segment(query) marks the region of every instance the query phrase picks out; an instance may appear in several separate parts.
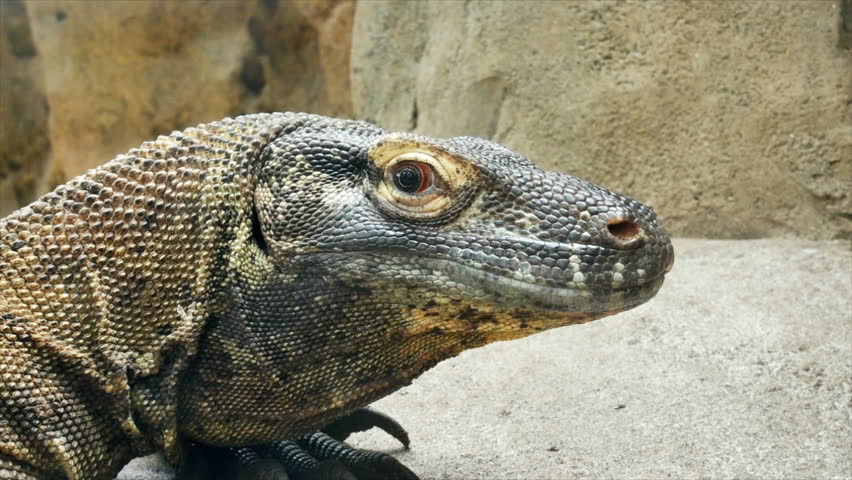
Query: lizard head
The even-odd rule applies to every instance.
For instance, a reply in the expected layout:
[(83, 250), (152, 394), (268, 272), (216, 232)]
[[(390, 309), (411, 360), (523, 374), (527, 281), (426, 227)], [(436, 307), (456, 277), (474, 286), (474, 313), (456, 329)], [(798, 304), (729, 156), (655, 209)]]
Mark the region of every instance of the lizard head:
[(346, 122), (346, 128), (307, 128), (300, 134), (283, 135), (269, 146), (255, 194), (256, 220), (271, 261), (284, 270), (296, 266), (370, 294), (401, 315), (400, 328), (406, 336), (435, 331), (475, 334), (477, 343), (520, 337), (552, 327), (585, 322), (634, 307), (654, 297), (674, 259), (669, 237), (651, 209), (631, 199), (566, 174), (542, 170), (526, 158), (498, 144), (479, 138), (432, 139), (409, 134), (388, 134), (364, 122)]

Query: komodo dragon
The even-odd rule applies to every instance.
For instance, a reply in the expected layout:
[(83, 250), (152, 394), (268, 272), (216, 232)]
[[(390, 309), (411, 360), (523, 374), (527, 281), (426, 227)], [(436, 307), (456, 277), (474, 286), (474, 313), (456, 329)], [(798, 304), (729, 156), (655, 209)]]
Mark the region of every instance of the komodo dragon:
[(0, 479), (111, 479), (132, 458), (160, 450), (187, 475), (196, 447), (209, 459), (232, 459), (231, 465), (215, 472), (243, 478), (416, 479), (414, 474), (388, 454), (353, 449), (342, 442), (350, 432), (378, 426), (408, 445), (405, 431), (390, 418), (363, 407), (407, 384), (440, 361), (494, 341), (519, 338), (554, 327), (582, 323), (637, 306), (655, 295), (674, 259), (669, 237), (651, 210), (640, 203), (565, 174), (543, 171), (525, 158), (490, 141), (468, 137), (441, 140), (384, 131), (368, 123), (297, 113), (243, 115), (162, 136), (74, 179), (0, 221)]

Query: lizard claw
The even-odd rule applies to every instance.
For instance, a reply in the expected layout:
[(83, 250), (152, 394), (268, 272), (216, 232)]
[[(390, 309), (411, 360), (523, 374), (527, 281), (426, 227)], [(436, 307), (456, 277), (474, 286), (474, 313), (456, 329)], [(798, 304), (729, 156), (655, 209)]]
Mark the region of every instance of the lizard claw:
[(352, 433), (362, 432), (375, 427), (382, 430), (396, 439), (408, 450), (410, 441), (407, 431), (394, 419), (388, 415), (368, 407), (364, 407), (351, 413), (348, 416), (338, 419), (321, 430), (331, 437), (341, 442), (345, 441)]

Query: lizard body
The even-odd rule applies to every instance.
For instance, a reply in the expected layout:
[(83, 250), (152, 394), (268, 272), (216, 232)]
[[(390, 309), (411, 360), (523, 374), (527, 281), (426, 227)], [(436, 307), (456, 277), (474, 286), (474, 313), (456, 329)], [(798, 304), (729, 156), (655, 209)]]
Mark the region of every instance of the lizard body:
[(304, 114), (280, 113), (248, 115), (203, 125), (156, 139), (76, 178), (0, 222), (0, 478), (111, 479), (129, 459), (162, 449), (173, 463), (181, 461), (186, 440), (219, 447), (247, 446), (296, 438), (334, 423), (406, 384), (439, 361), (493, 341), (518, 338), (550, 328), (584, 322), (629, 309), (653, 297), (674, 260), (669, 238), (651, 210), (635, 201), (567, 175), (542, 171), (523, 157), (489, 141), (466, 137), (438, 140), (407, 134), (389, 134), (371, 124)]

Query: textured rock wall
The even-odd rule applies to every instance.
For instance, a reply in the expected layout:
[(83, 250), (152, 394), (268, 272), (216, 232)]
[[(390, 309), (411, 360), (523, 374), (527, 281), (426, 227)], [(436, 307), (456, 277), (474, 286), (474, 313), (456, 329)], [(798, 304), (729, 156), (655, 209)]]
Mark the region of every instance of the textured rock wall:
[(206, 121), (255, 111), (308, 110), (329, 115), (352, 116), (349, 89), (349, 46), (354, 8), (352, 0), (254, 1), (19, 1), (0, 0), (3, 10), (0, 50), (2, 92), (0, 152), (0, 216), (44, 191), (151, 138)]
[(373, 120), (386, 128), (412, 130), (431, 135), (476, 135), (499, 140), (544, 165), (596, 181), (653, 204), (675, 235), (734, 238), (793, 235), (815, 238), (852, 237), (852, 32), (852, 0), (821, 0), (742, 2), (473, 2), (389, 2), (342, 0), (300, 0), (106, 2), (0, 0), (0, 216), (53, 186), (149, 138), (204, 121), (255, 111), (298, 110)]
[(49, 161), (48, 109), (41, 72), (41, 66), (34, 43), (25, 7), (20, 1), (1, 1), (0, 6), (0, 215), (19, 205), (28, 203), (36, 198), (37, 194), (43, 191), (45, 171)]
[(757, 2), (440, 2), (358, 3), (352, 51), (352, 90), (356, 114), (391, 128), (411, 129), (430, 135), (474, 135), (492, 138), (543, 164), (611, 187), (653, 204), (674, 234), (703, 237), (753, 237), (796, 234), (818, 238), (852, 236), (852, 128), (850, 51), (842, 43), (840, 1), (769, 1)]

